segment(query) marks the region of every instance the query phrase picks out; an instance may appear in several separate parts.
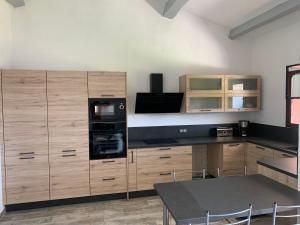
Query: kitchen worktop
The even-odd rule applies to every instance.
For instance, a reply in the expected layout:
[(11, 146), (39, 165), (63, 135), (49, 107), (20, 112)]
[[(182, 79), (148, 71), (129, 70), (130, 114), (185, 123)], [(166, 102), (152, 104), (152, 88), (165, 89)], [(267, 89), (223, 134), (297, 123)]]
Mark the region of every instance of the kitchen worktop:
[(193, 145), (216, 144), (239, 143), (248, 142), (266, 147), (272, 148), (280, 151), (296, 155), (298, 154), (296, 149), (294, 150), (288, 149), (291, 147), (296, 147), (292, 144), (262, 138), (254, 137), (195, 137), (193, 138), (174, 138), (172, 142), (168, 143), (158, 140), (150, 144), (145, 142), (142, 140), (130, 140), (128, 144), (128, 149), (139, 149), (144, 148), (163, 147), (182, 146)]
[(295, 158), (284, 158), (273, 160), (262, 160), (258, 161), (258, 164), (266, 167), (279, 172), (295, 178), (299, 177), (298, 176), (297, 162), (297, 157), (293, 157)]

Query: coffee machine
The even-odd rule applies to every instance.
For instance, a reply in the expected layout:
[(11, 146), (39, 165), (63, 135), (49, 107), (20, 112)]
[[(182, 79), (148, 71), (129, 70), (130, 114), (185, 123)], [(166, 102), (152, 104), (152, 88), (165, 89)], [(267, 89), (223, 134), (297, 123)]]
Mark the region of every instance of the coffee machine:
[(251, 122), (244, 120), (240, 120), (239, 123), (239, 133), (242, 137), (246, 137), (248, 136), (248, 132), (249, 124)]

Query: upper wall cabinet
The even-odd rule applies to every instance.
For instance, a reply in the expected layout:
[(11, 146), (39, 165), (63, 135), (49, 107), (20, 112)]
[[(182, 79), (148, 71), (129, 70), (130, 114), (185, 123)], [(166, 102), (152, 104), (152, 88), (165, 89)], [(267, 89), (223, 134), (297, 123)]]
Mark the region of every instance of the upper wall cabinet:
[(236, 93), (259, 93), (260, 91), (261, 81), (260, 77), (256, 76), (233, 75), (232, 75), (226, 75), (225, 78), (225, 93), (231, 94)]
[(88, 86), (89, 98), (126, 98), (127, 93), (126, 86), (126, 73), (122, 72), (88, 72)]
[(49, 175), (48, 152), (47, 110), (46, 83), (46, 71), (3, 71), (2, 76), (3, 107), (4, 125), (5, 157), (6, 190), (7, 200), (7, 204), (21, 203), (37, 201), (49, 200)]
[(260, 107), (260, 93), (261, 79), (257, 76), (229, 75), (185, 75), (180, 77), (180, 92), (184, 92), (185, 96), (182, 107), (184, 112), (193, 113), (216, 112), (225, 112), (259, 111)]

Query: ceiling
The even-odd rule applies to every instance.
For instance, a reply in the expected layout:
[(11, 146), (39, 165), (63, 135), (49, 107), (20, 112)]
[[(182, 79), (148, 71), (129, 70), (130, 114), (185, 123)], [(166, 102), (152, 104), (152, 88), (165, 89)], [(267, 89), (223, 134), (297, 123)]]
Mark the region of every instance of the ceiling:
[(218, 24), (231, 28), (233, 28), (262, 13), (287, 0), (189, 0), (184, 7), (184, 9), (197, 15), (203, 18), (211, 21)]

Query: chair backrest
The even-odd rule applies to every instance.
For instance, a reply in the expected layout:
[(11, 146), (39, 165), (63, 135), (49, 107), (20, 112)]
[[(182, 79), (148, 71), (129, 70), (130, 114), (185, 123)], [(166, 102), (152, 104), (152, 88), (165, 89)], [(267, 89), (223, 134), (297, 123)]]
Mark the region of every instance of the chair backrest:
[(203, 171), (189, 170), (175, 171), (174, 170), (172, 174), (173, 182), (177, 182), (178, 181), (177, 176), (178, 174), (178, 176), (186, 174), (192, 175), (190, 176), (193, 180), (196, 179), (205, 179), (206, 175), (206, 169), (201, 170)]
[[(300, 217), (300, 214), (298, 214), (298, 210), (300, 210), (300, 205), (288, 206), (278, 206), (278, 204), (276, 203), (274, 203), (273, 212), (273, 225), (276, 225), (276, 219), (279, 218), (296, 218)], [(278, 210), (279, 212), (283, 212), (292, 211), (293, 210), (297, 210), (297, 212), (296, 214), (286, 215), (278, 215)]]
[(216, 215), (211, 214), (208, 210), (206, 217), (206, 225), (210, 225), (211, 222), (214, 222), (226, 219), (226, 220), (234, 218), (244, 218), (240, 220), (238, 220), (235, 222), (231, 222), (226, 224), (222, 223), (222, 225), (232, 225), (245, 224), (250, 225), (252, 210), (252, 205), (250, 204), (249, 208), (244, 210), (230, 213), (224, 214), (214, 214)]

